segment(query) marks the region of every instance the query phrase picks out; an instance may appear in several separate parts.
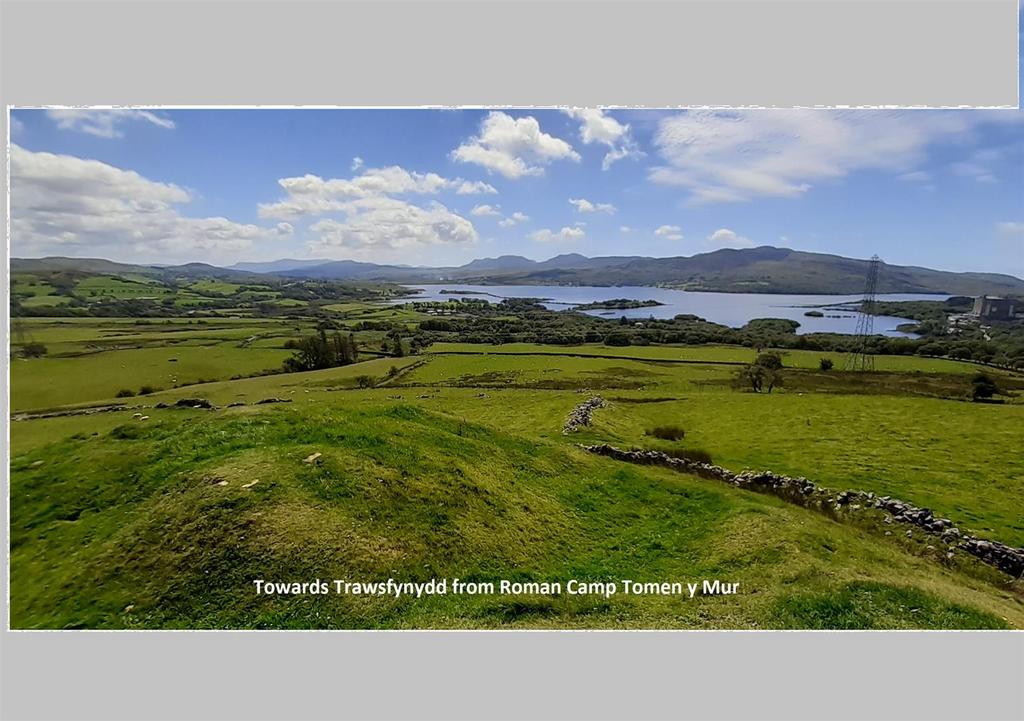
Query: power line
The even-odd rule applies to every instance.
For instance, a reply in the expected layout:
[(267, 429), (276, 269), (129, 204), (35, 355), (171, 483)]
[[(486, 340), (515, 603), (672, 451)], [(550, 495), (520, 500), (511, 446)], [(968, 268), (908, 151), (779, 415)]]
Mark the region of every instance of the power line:
[(874, 335), (873, 326), (877, 300), (877, 289), (881, 260), (877, 255), (873, 255), (869, 261), (865, 283), (865, 288), (857, 320), (853, 350), (847, 357), (845, 365), (845, 370), (866, 371), (874, 371), (874, 357), (868, 347), (868, 341)]

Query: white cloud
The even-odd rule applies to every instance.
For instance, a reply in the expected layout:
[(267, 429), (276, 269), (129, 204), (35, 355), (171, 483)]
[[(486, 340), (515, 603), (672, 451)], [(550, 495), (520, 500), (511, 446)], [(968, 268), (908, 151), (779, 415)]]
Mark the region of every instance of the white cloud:
[(259, 217), (276, 218), (294, 218), (306, 215), (319, 215), (343, 210), (354, 199), (407, 194), (431, 195), (448, 190), (453, 190), (458, 194), (478, 192), (496, 192), (492, 187), (484, 183), (471, 183), (460, 178), (448, 179), (434, 173), (411, 172), (397, 165), (383, 168), (370, 168), (350, 179), (326, 179), (310, 174), (304, 176), (279, 179), (278, 183), (286, 192), (286, 198), (278, 202), (259, 204)]
[(1021, 114), (944, 112), (800, 110), (711, 111), (695, 110), (662, 119), (655, 139), (664, 163), (649, 170), (649, 179), (656, 183), (686, 188), (690, 204), (746, 201), (759, 197), (798, 197), (818, 183), (840, 179), (857, 170), (879, 170), (907, 176), (927, 157), (928, 146), (940, 140), (961, 143), (970, 143), (970, 131), (981, 122), (1021, 122)]
[(621, 233), (628, 234), (632, 233), (636, 230), (635, 229), (629, 226), (624, 225), (619, 227), (619, 229)]
[(294, 234), (294, 228), (291, 223), (283, 222), (279, 222), (275, 227), (276, 232), (280, 235), (284, 235), (285, 236)]
[(610, 214), (614, 214), (617, 210), (614, 205), (607, 203), (592, 203), (590, 200), (582, 199), (569, 199), (569, 203), (575, 206), (578, 212), (583, 213), (604, 212)]
[(1004, 221), (996, 223), (996, 232), (1000, 237), (1009, 239), (1018, 238), (1024, 238), (1024, 221)]
[(580, 137), (583, 143), (588, 145), (594, 143), (602, 144), (609, 148), (601, 166), (606, 171), (615, 161), (626, 158), (642, 158), (645, 154), (640, 151), (632, 137), (629, 125), (621, 123), (600, 109), (588, 108), (574, 108), (563, 111), (569, 116), (580, 121)]
[(529, 238), (534, 241), (541, 242), (555, 242), (574, 241), (582, 239), (585, 235), (585, 231), (579, 227), (571, 227), (567, 226), (556, 232), (549, 229), (541, 229), (530, 234)]
[(173, 184), (152, 181), (136, 173), (93, 160), (42, 152), (33, 152), (11, 144), (11, 213), (12, 253), (24, 255), (91, 255), (148, 260), (157, 255), (163, 260), (229, 259), (233, 252), (249, 248), (256, 242), (275, 238), (280, 230), (235, 222), (222, 217), (194, 218), (182, 216), (175, 206), (190, 202), (191, 196), (187, 191)]
[(345, 208), (345, 220), (321, 219), (309, 228), (320, 237), (308, 243), (311, 253), (337, 257), (339, 253), (347, 257), (366, 257), (378, 259), (388, 256), (399, 260), (407, 259), (409, 255), (430, 246), (446, 244), (471, 244), (478, 240), (477, 232), (470, 221), (452, 212), (442, 204), (435, 202), (424, 208), (398, 199), (378, 196), (351, 201)]
[(498, 191), (491, 185), (482, 181), (461, 181), (456, 186), (456, 194), (460, 195), (475, 194), (496, 194)]
[(476, 216), (500, 216), (499, 206), (494, 206), (483, 204), (474, 207), (470, 212), (471, 215)]
[(51, 109), (46, 111), (46, 115), (57, 124), (60, 129), (71, 130), (105, 138), (118, 138), (124, 135), (123, 126), (130, 122), (144, 121), (161, 128), (174, 129), (175, 123), (170, 119), (150, 111), (130, 109)]
[(513, 227), (529, 220), (529, 216), (521, 212), (517, 211), (498, 222), (498, 226), (505, 228)]
[(363, 159), (359, 156), (355, 156), (352, 161), (349, 169), (353, 172), (357, 171), (363, 167), (364, 163)]
[(24, 131), (24, 123), (12, 114), (8, 114), (9, 122), (9, 134), (12, 139)]
[(543, 166), (555, 160), (566, 160), (579, 161), (580, 157), (568, 142), (542, 132), (538, 122), (532, 115), (516, 119), (503, 112), (492, 110), (482, 122), (479, 133), (452, 151), (451, 156), (455, 161), (476, 164), (510, 179), (518, 179), (525, 176), (544, 174)]
[(706, 238), (708, 244), (717, 248), (746, 248), (753, 247), (753, 243), (750, 239), (739, 235), (735, 232), (727, 228), (723, 228), (717, 230)]
[(656, 236), (664, 238), (668, 240), (678, 241), (683, 239), (681, 228), (679, 226), (671, 225), (662, 225), (653, 232)]

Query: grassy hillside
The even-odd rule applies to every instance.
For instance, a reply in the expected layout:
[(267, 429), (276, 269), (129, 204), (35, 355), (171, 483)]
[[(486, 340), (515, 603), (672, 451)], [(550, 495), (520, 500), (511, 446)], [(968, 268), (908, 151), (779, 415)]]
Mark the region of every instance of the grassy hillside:
[[(370, 408), (358, 401), (312, 407), (159, 412), (146, 423), (127, 421), (98, 437), (72, 437), (16, 456), (12, 464), (12, 623), (13, 627), (189, 628), (603, 627), (840, 628), (1024, 627), (1024, 609), (1014, 594), (993, 584), (984, 569), (943, 567), (904, 548), (775, 500), (661, 470), (626, 467), (579, 452), (562, 439), (536, 440), (396, 401), (387, 403), (378, 395)], [(256, 596), (252, 579), (385, 578), (424, 580), (437, 576), (477, 579), (666, 579), (719, 578), (742, 584), (743, 594), (682, 601), (674, 597), (446, 596), (419, 601), (339, 596), (297, 598)], [(323, 452), (322, 464), (302, 463), (312, 452)]]
[[(13, 276), (10, 397), (11, 623), (23, 628), (1024, 628), (1024, 583), (968, 554), (953, 540), (919, 532), (869, 510), (851, 518), (824, 508), (814, 510), (683, 473), (592, 455), (577, 444), (605, 443), (708, 458), (732, 470), (768, 469), (833, 487), (894, 496), (954, 520), (962, 532), (1016, 546), (1024, 545), (1024, 383), (1014, 329), (989, 328), (992, 339), (948, 335), (942, 322), (926, 340), (874, 339), (875, 372), (843, 372), (847, 336), (796, 337), (788, 324), (757, 320), (736, 331), (688, 317), (632, 325), (571, 312), (555, 313), (523, 300), (494, 305), (479, 301), (391, 304), (402, 291), (389, 286), (213, 274), (207, 266), (156, 270), (100, 265), (91, 273), (48, 260), (40, 270), (20, 264)], [(740, 585), (736, 594), (694, 596), (548, 594), (405, 597), (259, 595), (253, 582), (429, 580), (454, 577), (475, 582), (720, 582)], [(782, 360), (774, 393), (755, 393), (737, 374), (770, 347)], [(568, 436), (562, 426), (577, 406), (599, 394), (605, 399), (587, 426)], [(973, 403), (980, 370), (993, 397)], [(600, 270), (601, 264), (567, 258), (582, 269)]]
[[(12, 423), (12, 624), (19, 628), (493, 628), (497, 627), (860, 628), (1024, 628), (1024, 596), (1020, 584), (963, 555), (949, 561), (923, 541), (842, 523), (777, 500), (664, 469), (630, 466), (584, 453), (573, 444), (601, 440), (654, 448), (701, 448), (728, 467), (765, 466), (835, 485), (898, 495), (1009, 543), (1024, 542), (1019, 512), (1024, 470), (1018, 461), (1024, 405), (988, 406), (927, 398), (786, 392), (760, 396), (730, 388), (731, 367), (586, 357), (480, 354), (377, 360), (337, 369), (201, 384), (129, 400), (145, 408)], [(310, 580), (318, 578), (357, 580), (460, 578), (474, 580), (689, 580), (707, 578), (740, 583), (741, 594), (685, 599), (655, 596), (450, 596), (410, 599), (257, 596), (252, 580)], [(560, 426), (585, 389), (598, 388), (610, 403), (580, 435), (563, 436)], [(651, 438), (646, 430), (665, 422), (684, 426), (687, 436), (676, 444)], [(221, 410), (155, 409), (155, 404), (196, 397), (211, 399)], [(354, 380), (368, 375), (381, 387), (359, 390)], [(267, 396), (291, 400), (288, 404), (252, 405)], [(312, 453), (322, 453), (319, 464), (303, 462)]]

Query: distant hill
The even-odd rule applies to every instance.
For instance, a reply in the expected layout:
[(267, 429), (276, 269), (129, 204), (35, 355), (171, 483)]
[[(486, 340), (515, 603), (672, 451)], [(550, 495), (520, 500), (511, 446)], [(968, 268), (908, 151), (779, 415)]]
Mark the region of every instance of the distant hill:
[[(565, 254), (540, 262), (514, 255), (479, 259), (458, 267), (414, 267), (347, 260), (331, 261), (285, 259), (264, 263), (238, 263), (228, 269), (198, 263), (161, 268), (123, 264), (97, 259), (49, 258), (11, 260), (11, 270), (77, 270), (99, 273), (174, 273), (199, 276), (272, 274), (289, 277), (412, 283), (453, 282), (484, 284), (573, 285), (620, 286), (624, 285), (661, 286), (696, 290), (729, 292), (833, 294), (857, 294), (863, 290), (868, 260), (765, 246), (746, 249), (722, 249), (697, 255), (656, 258), (633, 256), (587, 257), (580, 254)], [(939, 271), (922, 267), (883, 264), (879, 278), (879, 293), (944, 293), (952, 295), (1008, 294), (1024, 296), (1024, 280), (1007, 274)]]
[(264, 262), (240, 262), (230, 266), (226, 269), (249, 272), (264, 273), (275, 273), (285, 271), (297, 270), (325, 264), (331, 262), (329, 259), (281, 259), (276, 261)]
[(160, 273), (162, 269), (152, 266), (128, 264), (115, 262), (103, 259), (87, 258), (51, 257), (25, 259), (19, 258), (10, 258), (10, 271), (15, 272), (70, 271), (104, 274), (137, 273), (155, 275)]

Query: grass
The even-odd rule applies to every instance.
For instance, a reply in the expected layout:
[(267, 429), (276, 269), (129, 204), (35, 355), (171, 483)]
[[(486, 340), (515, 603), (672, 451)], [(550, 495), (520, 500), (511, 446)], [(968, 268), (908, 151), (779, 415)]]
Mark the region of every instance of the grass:
[(977, 532), (1014, 545), (1024, 546), (1024, 521), (1020, 500), (1024, 495), (1024, 457), (1019, 453), (1024, 433), (1024, 405), (993, 406), (927, 398), (776, 393), (770, 394), (720, 392), (690, 395), (683, 400), (652, 404), (618, 404), (614, 412), (596, 415), (594, 432), (625, 444), (652, 445), (645, 431), (655, 425), (678, 424), (686, 428), (686, 441), (708, 450), (719, 464), (732, 469), (766, 469), (797, 476), (802, 475), (838, 489), (857, 489), (896, 496), (966, 524)]
[[(510, 354), (527, 353), (534, 354), (607, 356), (659, 360), (674, 360), (737, 363), (751, 363), (757, 354), (754, 349), (738, 346), (713, 345), (699, 346), (630, 346), (622, 347), (593, 344), (573, 346), (558, 346), (523, 343), (491, 345), (460, 343), (436, 343), (430, 349), (437, 353)], [(875, 356), (876, 370), (881, 371), (967, 374), (978, 372), (979, 366), (968, 362), (938, 358), (914, 356)], [(844, 355), (840, 354), (806, 350), (777, 349), (786, 367), (817, 370), (821, 357), (829, 357), (835, 362), (837, 369), (842, 367)]]
[[(905, 549), (775, 500), (658, 469), (624, 467), (553, 441), (537, 441), (402, 402), (380, 403), (378, 391), (353, 391), (374, 404), (343, 402), (309, 408), (276, 407), (250, 412), (165, 411), (145, 423), (124, 422), (97, 437), (72, 437), (17, 454), (12, 460), (12, 626), (16, 628), (165, 628), (642, 627), (813, 628), (832, 623), (876, 627), (1022, 627), (1024, 619), (1020, 601), (972, 572), (937, 566)], [(332, 596), (314, 599), (255, 595), (252, 579), (425, 579), (456, 576), (464, 579), (569, 580), (721, 578), (740, 583), (744, 594), (688, 600), (659, 596), (437, 596), (420, 601)], [(789, 583), (803, 577), (817, 579), (794, 603)], [(864, 605), (856, 584), (868, 584), (877, 600)], [(839, 597), (839, 610), (822, 609), (825, 597)], [(324, 454), (316, 466), (301, 461), (314, 450)]]
[[(1024, 628), (1024, 592), (1019, 584), (970, 559), (948, 561), (919, 541), (846, 525), (775, 499), (655, 467), (628, 466), (578, 450), (578, 442), (610, 442), (692, 456), (703, 452), (728, 469), (766, 468), (830, 485), (894, 495), (959, 521), (966, 531), (1023, 546), (1024, 404), (985, 405), (953, 400), (975, 365), (916, 357), (878, 358), (879, 373), (871, 376), (816, 371), (820, 352), (785, 352), (786, 387), (768, 396), (732, 387), (733, 363), (750, 362), (753, 350), (733, 347), (471, 346), (438, 343), (426, 356), (369, 360), (341, 368), (229, 380), (231, 376), (280, 367), (284, 340), (309, 330), (304, 324), (281, 319), (223, 318), (193, 319), (25, 319), (11, 341), (46, 343), (47, 358), (11, 361), (11, 400), (14, 411), (113, 402), (118, 389), (154, 385), (154, 394), (121, 399), (128, 410), (11, 422), (11, 623), (24, 628)], [(252, 579), (422, 580), (455, 576), (472, 580), (719, 580), (741, 583), (738, 595), (686, 599), (658, 596), (439, 596), (419, 600), (334, 596), (319, 598), (256, 596)], [(578, 434), (561, 434), (570, 409), (595, 393), (609, 401)], [(331, 309), (346, 322), (393, 316), (411, 311), (354, 303)], [(184, 398), (206, 398), (221, 409), (154, 408)], [(360, 331), (361, 343), (379, 342), (379, 334)], [(359, 376), (368, 376), (375, 387), (359, 390)], [(268, 397), (290, 403), (255, 405)], [(213, 382), (172, 388), (202, 378)], [(319, 451), (319, 464), (302, 462)]]
[(74, 290), (76, 294), (89, 300), (107, 298), (127, 299), (142, 298), (161, 298), (169, 295), (171, 291), (167, 287), (139, 279), (113, 276), (103, 276), (97, 275), (82, 279), (75, 286)]
[(169, 388), (205, 380), (225, 379), (235, 375), (246, 375), (279, 368), (290, 351), (268, 348), (239, 348), (235, 343), (221, 343), (210, 346), (158, 347), (111, 351), (67, 358), (11, 359), (11, 408), (15, 411), (44, 408), (113, 398), (118, 391), (125, 388), (136, 390), (147, 384), (157, 388)]

